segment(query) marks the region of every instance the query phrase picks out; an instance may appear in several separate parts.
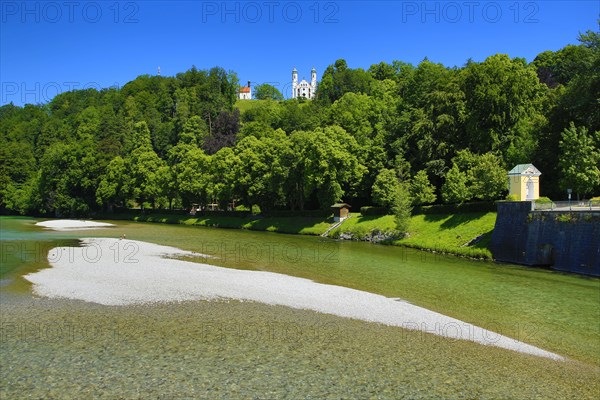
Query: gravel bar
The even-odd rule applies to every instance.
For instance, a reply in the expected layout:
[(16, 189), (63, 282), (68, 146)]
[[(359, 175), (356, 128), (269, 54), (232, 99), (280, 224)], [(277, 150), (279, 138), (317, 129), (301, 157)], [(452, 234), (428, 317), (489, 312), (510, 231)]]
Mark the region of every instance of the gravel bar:
[(344, 287), (319, 283), (306, 279), (270, 272), (241, 270), (218, 267), (198, 262), (185, 261), (177, 258), (198, 257), (201, 262), (204, 255), (171, 247), (133, 240), (108, 238), (81, 238), (82, 247), (55, 247), (48, 252), (48, 259), (52, 267), (25, 276), (33, 285), (34, 294), (45, 297), (75, 299), (111, 306), (204, 300), (232, 299), (284, 306), (421, 331), (449, 338), (465, 340), (548, 358), (562, 360), (561, 356), (448, 316), (414, 305), (402, 300)]

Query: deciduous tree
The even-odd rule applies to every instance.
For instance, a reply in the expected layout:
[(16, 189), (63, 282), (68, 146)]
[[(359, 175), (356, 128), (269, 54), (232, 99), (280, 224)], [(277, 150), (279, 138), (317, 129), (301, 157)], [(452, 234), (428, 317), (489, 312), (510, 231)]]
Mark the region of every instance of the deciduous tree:
[(559, 162), (559, 166), (561, 174), (560, 182), (563, 189), (572, 188), (578, 196), (592, 193), (600, 184), (600, 132), (598, 131), (591, 135), (585, 127), (576, 127), (572, 122), (569, 127), (564, 130), (562, 134), (559, 146), (560, 150)]
[(427, 204), (435, 202), (437, 197), (435, 193), (435, 187), (430, 183), (429, 179), (425, 170), (421, 170), (414, 176), (411, 182), (409, 190), (413, 205), (418, 205)]
[(383, 169), (378, 174), (372, 187), (372, 197), (375, 204), (384, 207), (391, 207), (395, 204), (398, 193), (400, 183), (394, 170), (387, 169)]
[(279, 90), (275, 87), (269, 84), (265, 83), (264, 84), (258, 85), (254, 88), (254, 95), (256, 99), (261, 100), (283, 100), (283, 96)]

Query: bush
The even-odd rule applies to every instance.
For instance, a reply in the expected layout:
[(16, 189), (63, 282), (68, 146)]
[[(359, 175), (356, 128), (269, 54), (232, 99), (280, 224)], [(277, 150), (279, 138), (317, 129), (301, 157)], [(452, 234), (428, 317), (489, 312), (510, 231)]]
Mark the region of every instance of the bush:
[(510, 194), (506, 196), (506, 200), (509, 201), (519, 201), (519, 199), (517, 195), (515, 194)]
[(134, 212), (138, 212), (139, 214), (152, 215), (160, 214), (161, 215), (187, 215), (189, 212), (189, 210), (183, 209), (155, 209), (147, 208), (143, 210), (128, 210), (129, 212), (133, 211)]
[(387, 215), (391, 213), (390, 209), (386, 207), (364, 206), (359, 209), (362, 216), (376, 216)]
[(493, 212), (497, 211), (495, 202), (470, 202), (472, 203), (452, 204), (438, 205), (415, 207), (413, 210), (413, 214), (452, 214), (463, 213), (486, 212)]
[(319, 209), (317, 210), (307, 210), (301, 211), (297, 210), (293, 211), (289, 210), (271, 210), (263, 212), (262, 215), (265, 217), (312, 217), (316, 218), (321, 217), (326, 218), (332, 215), (332, 210), (327, 210)]
[(198, 211), (196, 214), (197, 217), (202, 216), (209, 216), (230, 217), (235, 217), (244, 218), (249, 216), (252, 214), (248, 211), (212, 211), (206, 210), (204, 211)]
[(552, 203), (552, 200), (549, 198), (544, 196), (540, 196), (539, 198), (535, 200), (537, 204), (538, 203)]
[(559, 222), (570, 222), (574, 221), (574, 217), (572, 213), (558, 213), (560, 214), (556, 215), (555, 220)]

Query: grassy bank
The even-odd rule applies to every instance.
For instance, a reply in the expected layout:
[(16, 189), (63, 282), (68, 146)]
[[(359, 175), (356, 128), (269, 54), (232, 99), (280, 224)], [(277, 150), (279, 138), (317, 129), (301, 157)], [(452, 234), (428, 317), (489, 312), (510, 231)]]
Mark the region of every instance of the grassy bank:
[[(412, 216), (408, 237), (391, 242), (391, 244), (438, 252), (478, 258), (492, 259), (489, 244), (497, 213), (489, 212), (475, 212), (459, 214), (433, 214)], [(306, 235), (322, 235), (333, 223), (332, 217), (301, 216), (263, 217), (253, 215), (241, 216), (212, 215), (196, 216), (185, 215), (124, 213), (113, 215), (106, 215), (101, 218), (198, 226), (253, 230)], [(361, 239), (375, 232), (392, 233), (395, 228), (394, 217), (390, 215), (382, 216), (366, 216), (356, 213), (339, 227), (329, 232), (329, 237), (339, 237), (341, 233), (350, 234), (353, 238)], [(476, 243), (468, 244), (475, 239)]]
[(496, 212), (479, 213), (415, 215), (411, 219), (411, 224), (409, 230), (410, 236), (394, 243), (421, 249), (433, 250), (438, 252), (456, 254), (470, 257), (491, 259), (492, 255), (489, 246), (496, 218)]
[(332, 218), (316, 217), (263, 217), (252, 215), (242, 216), (209, 215), (199, 216), (164, 214), (149, 214), (141, 215), (138, 213), (122, 213), (113, 215), (101, 215), (102, 219), (132, 220), (139, 222), (148, 222), (210, 227), (253, 230), (283, 233), (307, 235), (319, 235), (325, 232), (333, 222)]
[[(492, 255), (489, 249), (490, 240), (496, 217), (496, 213), (490, 212), (474, 212), (476, 213), (453, 214), (438, 214), (416, 215), (412, 216), (409, 231), (409, 237), (393, 241), (393, 245), (398, 245), (433, 251), (477, 258), (491, 259)], [(361, 238), (377, 230), (384, 233), (392, 233), (395, 228), (394, 217), (390, 215), (382, 216), (363, 216), (359, 214), (352, 214), (352, 217), (330, 233), (334, 238), (342, 233), (350, 234), (354, 237)]]

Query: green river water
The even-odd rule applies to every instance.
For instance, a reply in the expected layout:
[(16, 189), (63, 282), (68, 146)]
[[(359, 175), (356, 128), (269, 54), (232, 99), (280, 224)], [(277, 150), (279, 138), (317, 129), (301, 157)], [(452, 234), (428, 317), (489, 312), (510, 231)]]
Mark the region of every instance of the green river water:
[[(600, 281), (547, 271), (442, 256), (410, 249), (261, 232), (113, 221), (116, 227), (72, 232), (48, 231), (35, 226), (36, 219), (1, 217), (0, 312), (0, 399), (32, 398), (183, 399), (307, 399), (552, 398), (597, 398), (600, 394)], [(118, 237), (124, 233), (128, 238), (173, 246), (216, 256), (209, 262), (225, 267), (273, 271), (400, 298), (566, 356), (568, 361), (555, 361), (468, 342), (441, 338), (429, 334), (284, 307), (237, 301), (205, 301), (127, 306), (105, 306), (73, 300), (33, 297), (29, 283), (21, 276), (48, 266), (47, 251), (55, 246), (76, 246), (80, 237)]]

